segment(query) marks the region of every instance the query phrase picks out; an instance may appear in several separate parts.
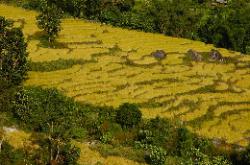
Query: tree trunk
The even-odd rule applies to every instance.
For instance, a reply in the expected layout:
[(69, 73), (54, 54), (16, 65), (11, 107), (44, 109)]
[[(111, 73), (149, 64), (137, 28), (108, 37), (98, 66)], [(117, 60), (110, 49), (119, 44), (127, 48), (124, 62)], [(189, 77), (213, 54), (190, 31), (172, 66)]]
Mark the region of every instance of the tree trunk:
[(4, 140), (4, 136), (3, 136), (0, 142), (0, 152), (1, 154), (2, 145)]

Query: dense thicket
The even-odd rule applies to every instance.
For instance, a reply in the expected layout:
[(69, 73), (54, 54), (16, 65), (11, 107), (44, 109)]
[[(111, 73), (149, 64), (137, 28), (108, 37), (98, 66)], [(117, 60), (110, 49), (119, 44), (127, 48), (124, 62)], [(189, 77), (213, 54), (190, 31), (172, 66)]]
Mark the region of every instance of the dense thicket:
[[(227, 5), (205, 0), (154, 0), (119, 0), (115, 1), (107, 0), (47, 0), (50, 2), (55, 4), (65, 12), (75, 17), (92, 19), (118, 26), (123, 27), (151, 32), (156, 32), (177, 37), (181, 37), (204, 41), (204, 42), (213, 44), (217, 46), (239, 51), (243, 53), (250, 53), (250, 4), (249, 0), (234, 0), (228, 1)], [(27, 8), (40, 9), (40, 0), (27, 0), (20, 4)]]

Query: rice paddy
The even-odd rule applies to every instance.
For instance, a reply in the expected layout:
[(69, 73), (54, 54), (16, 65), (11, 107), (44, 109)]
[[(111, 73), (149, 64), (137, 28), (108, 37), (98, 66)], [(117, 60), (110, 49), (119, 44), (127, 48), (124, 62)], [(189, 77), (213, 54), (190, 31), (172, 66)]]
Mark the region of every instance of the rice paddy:
[[(218, 49), (224, 57), (233, 59), (226, 63), (206, 61), (200, 62), (186, 61), (186, 53), (189, 49), (193, 49), (199, 52), (208, 52), (215, 47), (201, 42), (178, 38), (169, 37), (158, 34), (154, 34), (112, 27), (107, 25), (69, 18), (62, 20), (62, 30), (54, 48), (47, 47), (43, 40), (41, 31), (37, 28), (35, 18), (38, 13), (10, 6), (0, 5), (0, 15), (7, 17), (16, 21), (16, 26), (23, 26), (23, 30), (27, 39), (31, 62), (36, 66), (34, 70), (29, 72), (28, 79), (24, 85), (33, 85), (47, 87), (55, 87), (74, 99), (78, 101), (99, 105), (118, 106), (125, 102), (137, 103), (140, 107), (145, 118), (151, 118), (156, 116), (180, 119), (199, 135), (211, 138), (223, 138), (226, 142), (247, 145), (250, 134), (250, 56), (242, 55), (238, 52), (234, 52), (224, 49)], [(150, 54), (157, 50), (163, 50), (168, 54), (165, 59), (159, 60)], [(44, 62), (47, 66), (56, 65), (51, 69), (44, 69)], [(67, 60), (71, 60), (69, 66)]]

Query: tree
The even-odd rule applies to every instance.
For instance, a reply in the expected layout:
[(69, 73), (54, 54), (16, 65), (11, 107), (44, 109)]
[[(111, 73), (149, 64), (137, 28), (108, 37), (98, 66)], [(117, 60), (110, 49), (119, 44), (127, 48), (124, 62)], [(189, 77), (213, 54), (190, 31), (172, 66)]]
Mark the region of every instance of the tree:
[(79, 159), (80, 155), (80, 149), (74, 146), (73, 146), (69, 143), (70, 139), (71, 138), (61, 139), (60, 137), (56, 137), (57, 135), (56, 136), (54, 132), (54, 128), (53, 121), (49, 126), (48, 136), (45, 140), (45, 145), (47, 145), (49, 146), (44, 148), (48, 148), (48, 150), (49, 164), (53, 165), (56, 164), (73, 165), (77, 165), (77, 160)]
[(125, 103), (119, 107), (116, 115), (116, 119), (117, 123), (118, 123), (124, 128), (130, 128), (136, 126), (141, 121), (142, 115), (142, 114), (137, 105), (128, 103)]
[(85, 0), (72, 0), (73, 6), (74, 11), (73, 12), (74, 17), (82, 17), (84, 13), (82, 12), (84, 12), (86, 7)]
[(26, 48), (27, 48), (27, 44), (25, 41), (23, 33), (20, 28), (14, 28), (13, 26), (13, 22), (4, 18), (4, 17), (0, 16), (0, 77), (1, 81), (5, 81), (12, 84), (19, 85), (25, 78), (27, 74), (28, 69), (27, 60), (28, 54)]
[(179, 37), (184, 37), (195, 38), (195, 33), (196, 27), (198, 20), (198, 11), (195, 11), (194, 6), (194, 4), (190, 1), (186, 0), (186, 1), (177, 0), (173, 1), (169, 0), (164, 0), (166, 1), (155, 1), (154, 3), (155, 7), (154, 11), (156, 16), (158, 20), (157, 21), (158, 27), (160, 32), (164, 34)]
[(101, 12), (101, 0), (85, 0), (85, 16), (88, 18), (92, 18), (90, 19), (97, 18), (98, 18)]
[(62, 12), (55, 4), (50, 2), (46, 0), (42, 0), (41, 7), (41, 14), (37, 16), (37, 24), (39, 28), (44, 30), (44, 32), (46, 32), (48, 39), (48, 40), (50, 44), (54, 42), (57, 36), (61, 29), (61, 22)]

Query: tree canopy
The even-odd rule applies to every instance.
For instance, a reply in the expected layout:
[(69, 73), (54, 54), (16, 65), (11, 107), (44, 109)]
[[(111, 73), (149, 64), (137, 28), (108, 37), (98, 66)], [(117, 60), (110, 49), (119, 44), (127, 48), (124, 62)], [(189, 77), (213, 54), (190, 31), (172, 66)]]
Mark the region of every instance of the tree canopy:
[(12, 83), (16, 85), (20, 84), (25, 78), (28, 70), (28, 63), (27, 59), (28, 55), (26, 48), (27, 48), (27, 44), (25, 41), (23, 33), (21, 29), (19, 28), (14, 28), (13, 26), (13, 22), (4, 18), (4, 17), (0, 16), (0, 69), (0, 75), (1, 81), (6, 81), (10, 83)]

